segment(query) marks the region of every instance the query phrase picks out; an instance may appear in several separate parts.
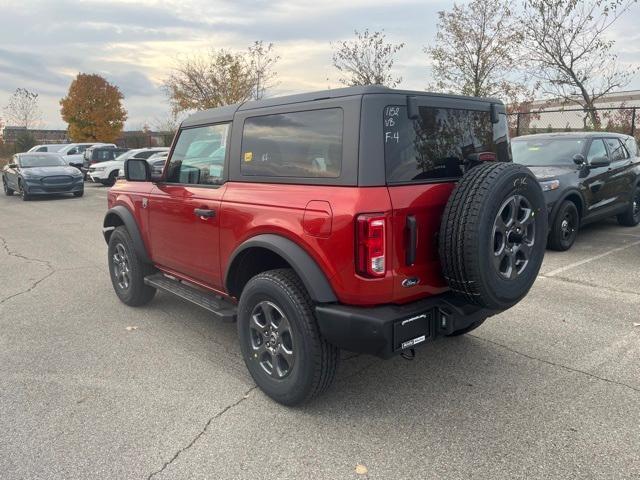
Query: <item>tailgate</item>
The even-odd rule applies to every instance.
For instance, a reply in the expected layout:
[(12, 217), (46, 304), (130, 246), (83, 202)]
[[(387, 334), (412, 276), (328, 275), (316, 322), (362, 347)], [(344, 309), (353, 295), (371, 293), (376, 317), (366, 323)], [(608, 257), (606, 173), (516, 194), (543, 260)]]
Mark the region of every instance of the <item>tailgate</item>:
[(392, 235), (393, 239), (391, 257), (394, 281), (394, 301), (402, 303), (427, 295), (439, 294), (447, 290), (448, 286), (441, 273), (438, 252), (438, 236), (442, 214), (451, 192), (455, 186), (454, 182), (396, 186), (388, 187), (393, 210), (392, 217)]

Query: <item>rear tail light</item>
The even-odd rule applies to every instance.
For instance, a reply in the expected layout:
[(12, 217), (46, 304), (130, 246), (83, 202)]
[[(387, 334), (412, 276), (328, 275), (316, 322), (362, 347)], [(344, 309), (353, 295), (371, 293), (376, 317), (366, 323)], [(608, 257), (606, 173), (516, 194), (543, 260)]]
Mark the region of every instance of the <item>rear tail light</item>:
[(358, 216), (356, 222), (356, 268), (359, 274), (369, 277), (384, 277), (386, 272), (385, 245), (385, 230), (386, 220), (384, 216), (380, 214), (364, 214)]

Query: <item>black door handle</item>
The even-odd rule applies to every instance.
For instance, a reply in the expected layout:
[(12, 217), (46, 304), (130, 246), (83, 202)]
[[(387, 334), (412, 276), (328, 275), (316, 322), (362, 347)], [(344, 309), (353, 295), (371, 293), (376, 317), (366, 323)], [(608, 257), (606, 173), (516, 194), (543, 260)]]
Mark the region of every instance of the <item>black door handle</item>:
[(208, 218), (215, 217), (215, 210), (196, 208), (195, 207), (194, 212), (196, 216)]
[(407, 266), (414, 266), (416, 258), (417, 242), (417, 222), (415, 216), (411, 215), (406, 217), (406, 227), (408, 231), (408, 236), (407, 241), (405, 262)]

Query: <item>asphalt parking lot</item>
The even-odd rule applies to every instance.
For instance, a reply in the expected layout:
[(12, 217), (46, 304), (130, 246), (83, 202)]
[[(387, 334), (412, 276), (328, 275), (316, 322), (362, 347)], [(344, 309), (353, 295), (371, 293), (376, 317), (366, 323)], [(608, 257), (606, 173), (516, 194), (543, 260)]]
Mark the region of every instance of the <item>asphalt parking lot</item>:
[(0, 197), (0, 477), (4, 479), (238, 479), (545, 478), (640, 478), (640, 325), (640, 238), (640, 228), (620, 228), (614, 220), (595, 224), (582, 231), (574, 248), (566, 253), (548, 252), (540, 276), (529, 296), (514, 308), (494, 318), (468, 336), (434, 342), (419, 350), (414, 362), (398, 358), (387, 361), (344, 353), (337, 381), (328, 393), (303, 408), (289, 409), (276, 404), (256, 389), (241, 360), (234, 324), (215, 323), (203, 310), (161, 292), (149, 306), (135, 310), (120, 303), (112, 291), (100, 223), (106, 207), (106, 187), (87, 184), (85, 196), (22, 202), (19, 197)]

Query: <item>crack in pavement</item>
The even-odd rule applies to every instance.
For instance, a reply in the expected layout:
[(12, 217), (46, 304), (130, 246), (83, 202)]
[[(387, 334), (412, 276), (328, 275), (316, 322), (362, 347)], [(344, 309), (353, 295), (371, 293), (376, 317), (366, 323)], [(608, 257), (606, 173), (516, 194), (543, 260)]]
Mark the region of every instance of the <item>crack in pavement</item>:
[(591, 373), (590, 372), (554, 362), (536, 357), (516, 350), (509, 346), (472, 334), (468, 334), (469, 336), (491, 344), (495, 345), (513, 353), (531, 360), (537, 361), (549, 365), (575, 373), (581, 374), (604, 382), (620, 386), (625, 387), (637, 393), (640, 393), (640, 388), (630, 385), (626, 383), (614, 380)]
[(184, 452), (191, 448), (207, 431), (211, 424), (229, 411), (237, 406), (247, 399), (248, 399), (251, 392), (257, 388), (257, 384), (244, 393), (242, 397), (233, 403), (227, 406), (207, 421), (203, 428), (188, 444), (177, 451), (169, 461), (165, 462), (161, 468), (151, 473), (147, 478), (147, 480), (151, 480), (155, 476), (161, 473), (179, 457)]
[(11, 295), (0, 300), (0, 305), (16, 297), (32, 291), (42, 282), (51, 276), (56, 272), (49, 261), (36, 258), (31, 258), (10, 249), (6, 241), (3, 237), (0, 237), (0, 245), (7, 255), (16, 258), (30, 262), (38, 263), (43, 265), (50, 271), (42, 277), (34, 282), (26, 289)]

